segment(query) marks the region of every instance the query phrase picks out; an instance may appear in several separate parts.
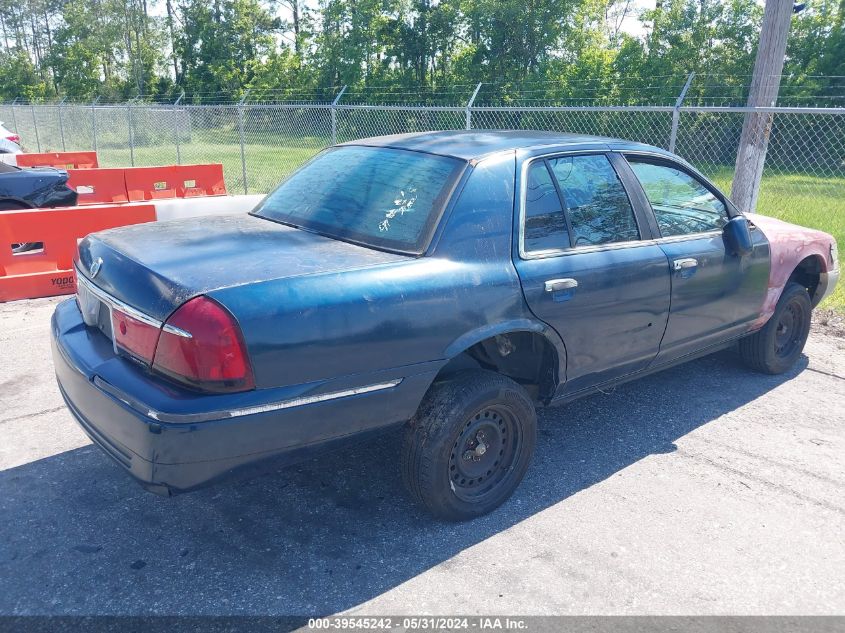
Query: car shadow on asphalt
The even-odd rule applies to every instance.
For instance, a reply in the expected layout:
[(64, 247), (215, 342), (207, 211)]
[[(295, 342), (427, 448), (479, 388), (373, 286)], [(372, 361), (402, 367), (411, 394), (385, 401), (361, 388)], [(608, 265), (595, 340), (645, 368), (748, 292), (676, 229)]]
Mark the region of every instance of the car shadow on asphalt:
[(805, 356), (791, 372), (781, 376), (758, 375), (744, 368), (731, 350), (569, 404), (540, 412), (538, 445), (531, 469), (513, 498), (491, 515), (458, 525), (436, 521), (407, 499), (399, 479), (399, 432), (248, 481), (227, 483), (168, 499), (145, 493), (97, 448), (88, 446), (0, 472), (0, 614), (225, 614), (324, 615), (355, 607), (450, 559), (458, 553), (607, 478), (648, 455), (673, 452), (676, 439), (748, 403), (800, 373), (808, 364)]

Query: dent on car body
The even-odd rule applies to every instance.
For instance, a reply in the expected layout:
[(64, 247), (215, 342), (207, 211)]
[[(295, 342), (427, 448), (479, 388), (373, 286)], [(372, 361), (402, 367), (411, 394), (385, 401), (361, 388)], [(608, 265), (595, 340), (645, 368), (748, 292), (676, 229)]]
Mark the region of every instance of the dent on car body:
[(757, 214), (747, 213), (748, 219), (762, 231), (770, 245), (770, 269), (767, 293), (759, 317), (751, 327), (756, 328), (765, 324), (774, 312), (777, 303), (790, 277), (800, 262), (811, 256), (817, 256), (821, 264), (821, 273), (828, 273), (833, 264), (831, 251), (833, 238), (826, 233), (798, 226), (770, 217)]

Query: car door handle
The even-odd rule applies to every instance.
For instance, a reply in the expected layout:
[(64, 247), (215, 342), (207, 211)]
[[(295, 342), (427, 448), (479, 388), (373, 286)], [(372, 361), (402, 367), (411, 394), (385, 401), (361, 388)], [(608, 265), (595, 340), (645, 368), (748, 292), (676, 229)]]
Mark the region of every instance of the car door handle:
[(545, 283), (545, 291), (552, 293), (567, 290), (571, 290), (577, 288), (578, 284), (577, 280), (570, 278), (566, 278), (562, 279), (557, 279), (547, 280)]
[(694, 258), (684, 258), (684, 259), (673, 260), (673, 267), (675, 271), (682, 271), (682, 270), (694, 268), (698, 266), (698, 260)]

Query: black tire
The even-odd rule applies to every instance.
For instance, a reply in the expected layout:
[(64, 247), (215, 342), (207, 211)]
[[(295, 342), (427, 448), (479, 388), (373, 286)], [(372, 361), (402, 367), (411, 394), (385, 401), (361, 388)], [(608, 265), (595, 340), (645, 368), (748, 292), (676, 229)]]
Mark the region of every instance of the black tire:
[(740, 340), (739, 347), (740, 353), (745, 363), (755, 370), (770, 374), (780, 374), (790, 369), (800, 357), (808, 337), (811, 323), (812, 304), (807, 291), (800, 283), (788, 282), (777, 304), (773, 315), (762, 329), (751, 335)]
[(509, 378), (489, 371), (472, 370), (458, 372), (432, 386), (406, 430), (401, 461), (403, 483), (414, 499), (438, 518), (456, 521), (470, 519), (490, 512), (509, 498), (521, 481), (530, 463), (536, 443), (536, 415), (533, 403), (523, 388)]

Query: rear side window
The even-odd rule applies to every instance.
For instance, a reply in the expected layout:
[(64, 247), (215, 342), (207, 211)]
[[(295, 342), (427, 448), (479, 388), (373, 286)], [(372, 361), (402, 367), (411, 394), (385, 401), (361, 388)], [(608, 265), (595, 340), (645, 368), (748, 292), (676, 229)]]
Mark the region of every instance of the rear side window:
[(628, 162), (639, 180), (652, 207), (662, 236), (674, 236), (700, 233), (721, 229), (728, 220), (727, 208), (706, 186), (693, 176), (678, 168), (667, 165), (639, 161), (629, 156)]
[(572, 230), (572, 243), (575, 247), (599, 245), (636, 240), (640, 238), (633, 209), (623, 186), (607, 157), (601, 153), (596, 155), (568, 156), (549, 159), (548, 163), (557, 181)]
[(539, 160), (531, 163), (527, 174), (525, 206), (524, 249), (529, 252), (537, 252), (562, 249), (570, 246), (569, 234), (563, 209), (551, 175), (545, 161)]
[(592, 154), (539, 159), (529, 163), (526, 182), (523, 250), (527, 253), (600, 245), (638, 240), (640, 236), (633, 208), (622, 184), (608, 158), (603, 154)]

